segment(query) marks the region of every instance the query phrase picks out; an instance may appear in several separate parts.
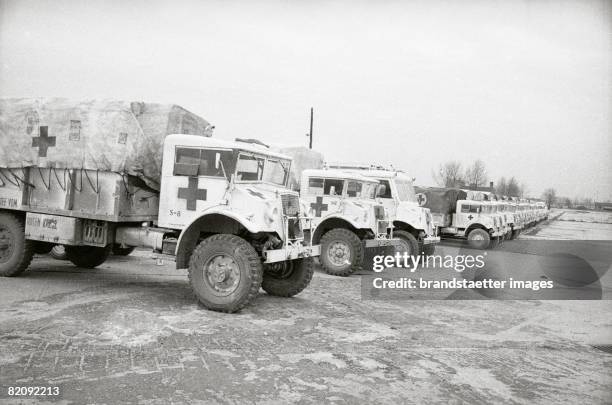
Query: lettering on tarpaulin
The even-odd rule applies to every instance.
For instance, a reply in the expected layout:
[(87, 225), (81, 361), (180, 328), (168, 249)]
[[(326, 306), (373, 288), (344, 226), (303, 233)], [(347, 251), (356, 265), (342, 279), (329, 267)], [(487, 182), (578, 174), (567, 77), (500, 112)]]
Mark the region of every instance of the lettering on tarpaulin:
[(72, 141), (79, 141), (80, 139), (81, 125), (81, 121), (79, 120), (70, 120), (70, 125), (69, 140)]
[(1, 198), (0, 199), (0, 207), (5, 207), (14, 208), (18, 206), (18, 200), (15, 198), (9, 198), (3, 197)]

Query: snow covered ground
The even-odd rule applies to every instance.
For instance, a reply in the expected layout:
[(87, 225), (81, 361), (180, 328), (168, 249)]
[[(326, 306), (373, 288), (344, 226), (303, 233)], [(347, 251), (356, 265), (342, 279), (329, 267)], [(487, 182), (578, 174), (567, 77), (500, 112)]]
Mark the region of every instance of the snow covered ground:
[(603, 211), (566, 210), (552, 210), (550, 214), (550, 218), (556, 218), (543, 225), (540, 225), (533, 229), (521, 235), (520, 239), (525, 239), (529, 238), (533, 239), (560, 240), (612, 240), (612, 213)]
[[(406, 300), (390, 301), (362, 300), (360, 275), (340, 279), (317, 271), (311, 285), (301, 295), (288, 299), (268, 296), (262, 292), (252, 305), (233, 315), (205, 311), (194, 301), (184, 271), (176, 271), (171, 263), (156, 266), (147, 253), (140, 251), (129, 257), (114, 257), (96, 270), (78, 269), (67, 263), (39, 255), (23, 277), (0, 280), (0, 388), (12, 385), (59, 385), (64, 403), (118, 403), (122, 401), (147, 404), (188, 403), (386, 403), (514, 403), (612, 403), (612, 355), (593, 347), (612, 344), (612, 300), (573, 301), (497, 300), (481, 297), (477, 300)], [(535, 228), (533, 238), (578, 235), (588, 239), (598, 237), (609, 223), (600, 224), (596, 214), (572, 212)], [(611, 290), (612, 278), (602, 278), (602, 289)], [(517, 258), (534, 253), (509, 252)]]

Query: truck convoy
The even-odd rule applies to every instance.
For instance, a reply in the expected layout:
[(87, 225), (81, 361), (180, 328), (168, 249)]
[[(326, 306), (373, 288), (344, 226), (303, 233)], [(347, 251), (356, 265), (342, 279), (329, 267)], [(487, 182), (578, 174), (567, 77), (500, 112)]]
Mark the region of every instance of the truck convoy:
[(383, 193), (378, 196), (391, 218), (393, 218), (394, 235), (401, 243), (400, 250), (410, 255), (418, 255), (422, 253), (429, 255), (434, 254), (436, 244), (440, 242), (440, 238), (436, 233), (435, 223), (430, 209), (420, 206), (413, 185), (413, 179), (404, 172), (382, 167), (365, 165), (333, 163), (326, 167), (349, 171), (377, 181), (383, 188)]
[(501, 197), (491, 193), (451, 188), (427, 187), (416, 187), (421, 204), (431, 209), (440, 236), (444, 238), (454, 238), (467, 239), (470, 245), (479, 249), (494, 248), (504, 240), (516, 238), (525, 229), (534, 225), (538, 222), (548, 218), (548, 210), (543, 203), (532, 203), (511, 197)]
[(288, 297), (297, 294), (307, 287), (313, 275), (313, 257), (319, 255), (320, 248), (304, 238), (303, 225), (311, 220), (301, 212), (298, 194), (288, 188), (291, 158), (249, 143), (211, 139), (211, 125), (203, 119), (177, 106), (110, 101), (74, 103), (61, 99), (36, 100), (14, 99), (0, 102), (0, 276), (17, 276), (28, 268), (35, 250), (55, 245), (64, 245), (68, 259), (79, 267), (93, 268), (103, 263), (113, 247), (150, 247), (162, 257), (173, 257), (178, 269), (188, 269), (189, 281), (198, 300), (208, 309), (225, 312), (235, 312), (252, 302), (261, 287), (269, 294)]
[(489, 201), (468, 199), (468, 194), (465, 190), (430, 187), (426, 188), (418, 187), (415, 189), (419, 194), (423, 205), (431, 210), (434, 216), (434, 221), (438, 227), (439, 235), (443, 237), (467, 239), (471, 246), (480, 249), (492, 248), (497, 245), (504, 234), (504, 229), (500, 217), (493, 213), (493, 206)]
[(376, 181), (358, 174), (337, 170), (306, 169), (301, 173), (300, 193), (304, 206), (303, 211), (308, 213), (313, 219), (308, 227), (313, 244), (321, 244), (320, 261), (322, 266), (329, 275), (347, 276), (363, 268), (364, 250), (371, 248), (375, 249), (387, 246), (399, 246), (399, 241), (394, 239), (393, 226), (384, 206), (376, 200), (377, 195), (385, 188)]

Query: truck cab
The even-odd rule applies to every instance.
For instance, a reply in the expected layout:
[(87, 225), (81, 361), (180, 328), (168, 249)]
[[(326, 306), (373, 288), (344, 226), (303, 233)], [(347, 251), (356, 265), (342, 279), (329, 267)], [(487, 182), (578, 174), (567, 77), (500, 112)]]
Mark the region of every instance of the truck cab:
[(412, 178), (403, 172), (379, 167), (370, 167), (366, 165), (332, 164), (328, 166), (354, 172), (377, 181), (384, 186), (384, 193), (378, 197), (393, 219), (394, 234), (402, 243), (406, 252), (410, 255), (418, 255), (422, 253), (429, 255), (435, 253), (435, 247), (440, 241), (431, 212), (428, 208), (423, 207), (415, 192)]
[(364, 249), (398, 245), (399, 241), (393, 238), (393, 222), (382, 204), (377, 201), (377, 195), (381, 190), (378, 182), (358, 174), (332, 169), (307, 169), (302, 172), (300, 184), (300, 195), (304, 210), (313, 218), (309, 225), (305, 225), (314, 244), (321, 243), (320, 260), (323, 267), (330, 275), (347, 276), (363, 267)]
[(510, 225), (511, 230), (510, 239), (516, 239), (519, 235), (523, 226), (521, 218), (518, 211), (518, 204), (510, 198), (506, 198), (503, 202), (504, 212)]
[[(458, 200), (457, 205), (456, 212), (453, 216), (452, 229), (453, 233), (458, 232), (460, 236), (466, 237), (471, 246), (482, 249), (496, 246), (503, 234), (501, 221), (498, 216), (493, 214), (493, 206), (489, 201), (471, 200)], [(447, 232), (443, 228), (441, 232)]]

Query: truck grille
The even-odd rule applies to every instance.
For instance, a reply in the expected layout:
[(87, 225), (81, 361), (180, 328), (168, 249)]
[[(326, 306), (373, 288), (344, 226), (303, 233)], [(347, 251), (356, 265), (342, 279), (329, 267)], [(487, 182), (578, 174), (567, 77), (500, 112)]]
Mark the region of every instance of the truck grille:
[(299, 198), (297, 195), (289, 194), (281, 194), (281, 200), (282, 204), (283, 214), (289, 216), (299, 216)]

